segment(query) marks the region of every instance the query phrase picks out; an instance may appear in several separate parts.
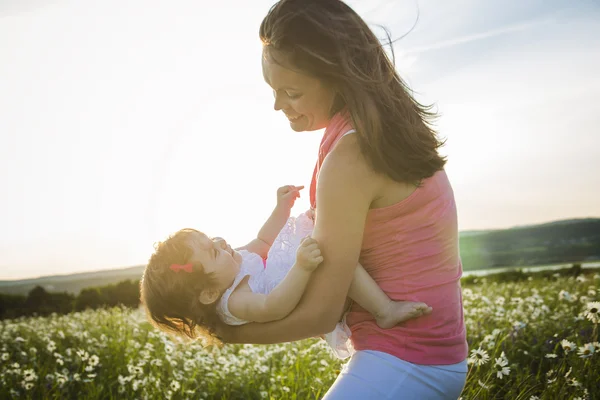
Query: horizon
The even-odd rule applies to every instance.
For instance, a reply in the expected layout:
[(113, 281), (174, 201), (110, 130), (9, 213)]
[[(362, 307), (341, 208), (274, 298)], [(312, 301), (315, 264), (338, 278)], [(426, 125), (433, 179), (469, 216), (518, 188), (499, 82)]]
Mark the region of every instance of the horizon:
[[(63, 276), (69, 276), (81, 274), (97, 273), (105, 271), (111, 271), (127, 269), (140, 268), (145, 267), (146, 264), (139, 264), (137, 265), (129, 265), (119, 266), (101, 269), (85, 270), (67, 273), (58, 273), (47, 275), (42, 275), (25, 277), (10, 279), (0, 279), (0, 282), (11, 282), (13, 281), (18, 282), (22, 281)], [(569, 219), (565, 219), (543, 222), (539, 224), (529, 225), (514, 226), (506, 228), (459, 231), (459, 235), (467, 233), (485, 233), (504, 230), (520, 229), (525, 228), (545, 225), (548, 224), (574, 221), (593, 220), (600, 220), (600, 216), (596, 217), (588, 217)], [(588, 263), (597, 264), (597, 261), (585, 261), (581, 263)], [(492, 267), (492, 269), (498, 269), (498, 267)], [(474, 270), (470, 270), (469, 273), (473, 273)]]
[[(224, 238), (237, 247), (252, 239), (273, 208), (276, 188), (287, 183), (306, 187), (291, 213), (296, 214), (308, 209), (308, 188), (322, 132), (293, 133), (282, 114), (272, 111), (272, 95), (261, 74), (258, 25), (274, 1), (218, 3), (208, 8), (190, 0), (173, 4), (156, 0), (110, 0), (97, 4), (33, 0), (26, 3), (0, 4), (0, 46), (10, 63), (0, 63), (0, 180), (3, 190), (0, 213), (0, 281), (143, 266), (153, 250), (152, 244), (187, 225)], [(347, 1), (371, 26), (386, 25), (394, 36), (397, 70), (422, 102), (435, 104), (441, 116), (435, 127), (448, 142), (440, 151), (449, 158), (446, 168), (456, 195), (460, 231), (494, 230), (600, 216), (600, 148), (596, 145), (600, 116), (596, 111), (600, 88), (600, 20), (600, 8), (593, 4), (553, 1), (538, 3), (462, 0), (460, 6), (418, 1), (418, 22), (416, 1)]]

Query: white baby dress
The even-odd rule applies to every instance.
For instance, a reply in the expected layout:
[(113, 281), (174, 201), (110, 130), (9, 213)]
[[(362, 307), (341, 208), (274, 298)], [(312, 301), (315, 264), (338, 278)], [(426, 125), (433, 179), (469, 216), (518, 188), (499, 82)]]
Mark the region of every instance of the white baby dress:
[[(266, 262), (257, 254), (242, 250), (238, 251), (242, 257), (242, 262), (240, 270), (233, 283), (223, 294), (216, 308), (217, 314), (227, 325), (240, 325), (250, 322), (233, 316), (228, 309), (228, 301), (231, 294), (245, 277), (249, 276), (248, 283), (253, 293), (268, 294), (282, 281), (295, 262), (296, 258), (296, 252), (303, 238), (310, 235), (313, 229), (313, 220), (304, 212), (296, 218), (290, 217), (283, 228), (279, 233), (269, 251)], [(351, 333), (343, 318), (332, 332), (325, 335), (325, 339), (330, 346), (334, 354), (339, 358), (348, 358), (354, 351), (350, 339)]]

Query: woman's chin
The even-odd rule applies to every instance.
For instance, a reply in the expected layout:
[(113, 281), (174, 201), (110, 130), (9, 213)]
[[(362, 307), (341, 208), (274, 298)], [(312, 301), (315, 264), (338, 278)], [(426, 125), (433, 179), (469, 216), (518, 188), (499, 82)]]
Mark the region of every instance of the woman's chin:
[(306, 130), (301, 126), (295, 125), (297, 124), (290, 123), (290, 127), (291, 127), (293, 131), (298, 132), (302, 132)]
[(315, 126), (312, 120), (310, 121), (304, 117), (302, 117), (295, 122), (289, 121), (291, 129), (296, 132), (303, 132), (314, 131), (326, 128), (327, 123), (320, 124), (323, 126)]
[(312, 131), (316, 129), (311, 129), (311, 125), (304, 121), (300, 121), (295, 123), (290, 122), (290, 128), (296, 132), (303, 132)]
[(293, 120), (289, 119), (289, 124), (292, 130), (296, 132), (302, 132), (308, 130), (308, 121), (306, 117), (304, 116), (299, 116), (299, 117)]

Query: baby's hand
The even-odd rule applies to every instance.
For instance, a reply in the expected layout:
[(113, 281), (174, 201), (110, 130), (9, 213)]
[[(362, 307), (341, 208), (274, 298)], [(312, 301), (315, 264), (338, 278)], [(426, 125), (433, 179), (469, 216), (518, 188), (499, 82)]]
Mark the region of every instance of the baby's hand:
[(305, 187), (303, 186), (299, 186), (288, 185), (280, 187), (277, 191), (277, 207), (283, 207), (287, 210), (291, 210), (294, 205), (296, 199), (300, 197), (299, 191)]
[(317, 241), (310, 237), (305, 237), (302, 241), (297, 251), (296, 256), (296, 262), (297, 266), (310, 272), (314, 271), (323, 260)]

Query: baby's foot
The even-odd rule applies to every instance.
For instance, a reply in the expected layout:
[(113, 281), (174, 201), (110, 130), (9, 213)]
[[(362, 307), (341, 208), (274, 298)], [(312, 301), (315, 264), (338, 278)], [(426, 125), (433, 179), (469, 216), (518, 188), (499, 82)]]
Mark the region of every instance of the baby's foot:
[(384, 312), (380, 313), (376, 316), (376, 321), (379, 327), (386, 329), (394, 326), (404, 321), (424, 315), (431, 314), (432, 308), (421, 302), (401, 301), (390, 301), (387, 306)]

